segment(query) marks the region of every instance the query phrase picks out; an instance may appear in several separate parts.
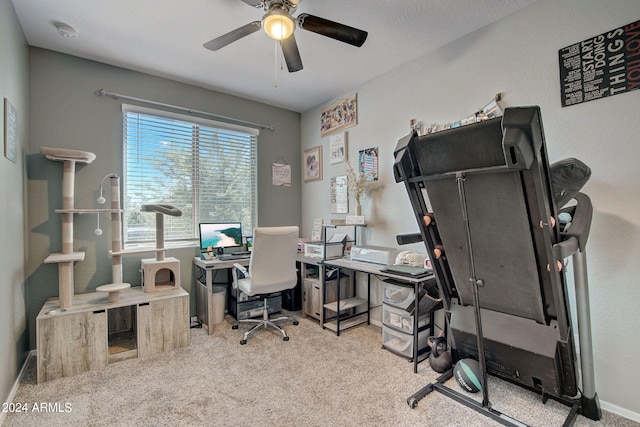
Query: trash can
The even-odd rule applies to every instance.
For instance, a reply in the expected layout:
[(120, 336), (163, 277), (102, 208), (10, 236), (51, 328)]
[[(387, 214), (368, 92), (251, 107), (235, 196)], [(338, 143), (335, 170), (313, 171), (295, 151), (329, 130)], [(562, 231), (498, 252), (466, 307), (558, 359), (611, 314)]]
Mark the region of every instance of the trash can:
[(217, 324), (223, 321), (225, 312), (226, 292), (226, 288), (221, 286), (212, 286), (212, 323)]

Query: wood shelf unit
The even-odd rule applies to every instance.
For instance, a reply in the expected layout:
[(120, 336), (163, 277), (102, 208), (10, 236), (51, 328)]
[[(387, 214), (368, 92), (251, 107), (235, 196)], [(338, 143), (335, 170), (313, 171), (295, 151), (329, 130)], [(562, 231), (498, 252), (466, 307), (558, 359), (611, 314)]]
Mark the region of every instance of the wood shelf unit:
[(325, 308), (334, 312), (355, 308), (367, 304), (367, 300), (362, 298), (356, 297), (352, 297), (343, 299), (338, 303), (338, 301), (325, 304), (324, 305)]
[[(342, 320), (340, 320), (340, 331), (343, 331), (352, 327), (354, 327), (367, 322), (367, 318), (363, 316), (359, 316), (357, 317), (353, 317)], [(337, 320), (332, 320), (324, 323), (323, 327), (332, 331), (338, 334), (339, 333)], [(366, 314), (365, 312), (361, 314)]]
[[(324, 304), (322, 305), (323, 319), (323, 327), (333, 331), (338, 335), (343, 331), (357, 325), (370, 322), (370, 313), (369, 309), (370, 299), (370, 282), (368, 279), (366, 299), (358, 295), (355, 270), (351, 270), (349, 274), (343, 274), (343, 270), (348, 270), (335, 265), (340, 260), (326, 261), (324, 267), (335, 269), (336, 275), (335, 279), (324, 279)], [(338, 286), (338, 278), (339, 276), (340, 286)]]
[[(302, 287), (302, 305), (303, 313), (308, 317), (318, 320), (322, 326), (325, 321), (325, 309), (328, 309), (327, 304), (335, 303), (337, 299), (337, 281), (324, 279), (326, 270), (322, 258), (299, 256), (298, 261), (300, 264), (300, 279)], [(342, 277), (340, 291), (343, 296), (346, 295), (348, 284), (348, 277)]]

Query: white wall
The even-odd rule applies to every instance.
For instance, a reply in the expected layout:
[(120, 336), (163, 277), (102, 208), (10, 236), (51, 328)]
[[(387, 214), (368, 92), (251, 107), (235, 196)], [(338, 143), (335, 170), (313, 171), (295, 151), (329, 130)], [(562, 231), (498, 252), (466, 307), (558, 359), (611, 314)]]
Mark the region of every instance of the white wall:
[[(505, 106), (537, 105), (541, 107), (550, 161), (576, 156), (592, 168), (592, 178), (583, 190), (591, 197), (595, 212), (587, 254), (591, 296), (591, 308), (597, 391), (604, 408), (640, 421), (640, 371), (626, 368), (636, 366), (640, 343), (635, 337), (640, 329), (640, 316), (637, 309), (640, 299), (636, 261), (640, 256), (640, 220), (636, 213), (640, 208), (640, 184), (637, 176), (640, 160), (639, 121), (640, 90), (565, 108), (561, 108), (558, 56), (558, 49), (640, 19), (640, 2), (633, 0), (564, 0), (541, 0), (523, 10), (345, 94), (358, 93), (358, 125), (348, 129), (348, 155), (354, 165), (360, 149), (379, 146), (380, 187), (362, 206), (368, 225), (365, 243), (395, 247), (395, 235), (418, 231), (404, 185), (395, 183), (393, 177), (393, 149), (397, 140), (409, 133), (409, 120), (414, 117), (427, 123), (442, 123), (456, 120), (472, 113), (485, 104), (497, 93), (502, 92)], [(322, 217), (327, 222), (341, 215), (331, 215), (329, 204), (329, 181), (331, 177), (345, 174), (343, 165), (328, 165), (328, 137), (321, 138), (319, 129), (321, 106), (302, 114), (302, 150), (323, 144), (324, 158), (324, 180), (303, 185), (303, 235), (310, 236), (313, 218)], [(404, 248), (424, 252), (424, 246), (412, 245)]]

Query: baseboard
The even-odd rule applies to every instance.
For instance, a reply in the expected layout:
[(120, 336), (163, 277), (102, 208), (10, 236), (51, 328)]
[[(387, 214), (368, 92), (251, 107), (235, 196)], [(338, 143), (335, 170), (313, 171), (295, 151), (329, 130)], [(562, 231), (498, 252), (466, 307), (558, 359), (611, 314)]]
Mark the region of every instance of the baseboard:
[(601, 409), (618, 415), (636, 422), (640, 422), (640, 414), (620, 407), (606, 402), (601, 401)]
[[(10, 393), (7, 398), (5, 402), (12, 402), (14, 397), (17, 392), (20, 383), (24, 374), (27, 365), (31, 358), (36, 356), (36, 350), (31, 350), (28, 354), (15, 381)], [(6, 412), (0, 411), (0, 426), (2, 426), (4, 421)]]

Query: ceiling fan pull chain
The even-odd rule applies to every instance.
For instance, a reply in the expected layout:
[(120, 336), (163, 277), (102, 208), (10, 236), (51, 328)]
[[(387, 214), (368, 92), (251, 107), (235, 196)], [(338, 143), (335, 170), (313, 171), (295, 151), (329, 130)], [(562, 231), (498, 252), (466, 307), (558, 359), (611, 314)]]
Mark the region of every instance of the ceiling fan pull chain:
[(278, 81), (278, 49), (279, 41), (275, 40), (274, 41), (274, 65), (275, 63), (274, 72), (274, 88), (278, 88), (279, 85), (277, 79)]

